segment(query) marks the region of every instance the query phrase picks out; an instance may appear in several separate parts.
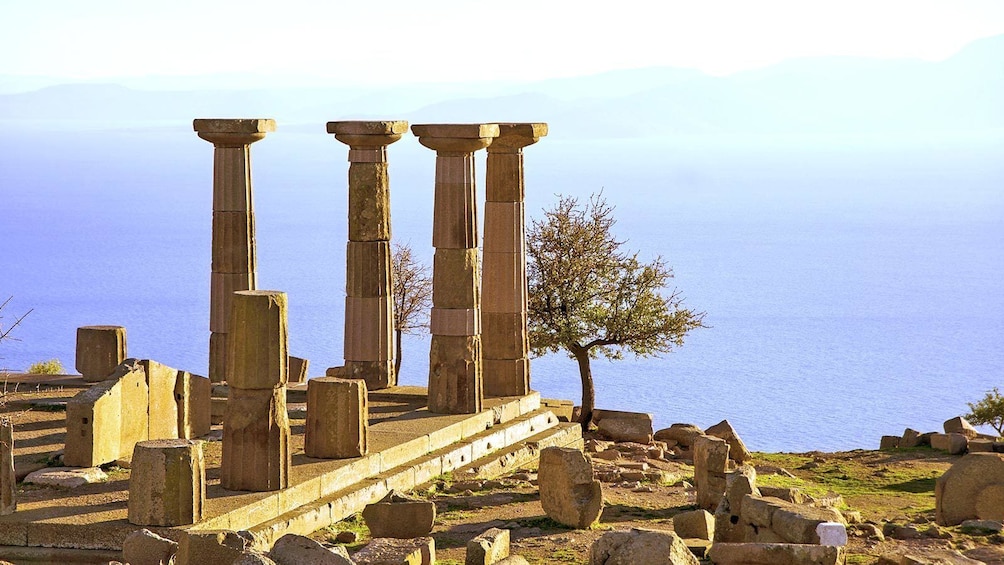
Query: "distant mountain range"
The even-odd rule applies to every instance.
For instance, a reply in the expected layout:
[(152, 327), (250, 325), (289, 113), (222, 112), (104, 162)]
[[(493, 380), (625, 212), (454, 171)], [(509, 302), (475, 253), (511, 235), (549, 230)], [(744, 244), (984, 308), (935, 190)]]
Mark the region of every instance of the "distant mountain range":
[[(281, 128), (316, 130), (316, 124), (335, 119), (407, 119), (414, 122), (511, 121), (548, 121), (553, 137), (602, 138), (697, 134), (796, 133), (800, 134), (899, 133), (930, 131), (980, 131), (1004, 128), (1004, 35), (976, 41), (945, 62), (851, 58), (813, 58), (789, 61), (764, 69), (715, 78), (696, 71), (662, 67), (615, 71), (589, 76), (528, 82), (494, 82), (459, 84), (414, 84), (389, 87), (357, 87), (239, 88), (255, 82), (251, 76), (131, 79), (114, 84), (64, 84), (0, 95), (0, 120), (125, 127), (154, 125), (188, 127), (193, 117), (262, 116), (277, 118)], [(50, 80), (0, 76), (0, 88), (8, 90)]]

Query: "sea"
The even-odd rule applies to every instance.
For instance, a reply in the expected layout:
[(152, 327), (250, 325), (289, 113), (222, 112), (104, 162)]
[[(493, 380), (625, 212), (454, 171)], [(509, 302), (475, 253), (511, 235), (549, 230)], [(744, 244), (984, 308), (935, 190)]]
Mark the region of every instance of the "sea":
[[(550, 136), (525, 150), (527, 220), (539, 219), (560, 193), (585, 199), (598, 191), (616, 210), (615, 234), (645, 259), (661, 256), (674, 268), (673, 284), (690, 308), (705, 312), (707, 328), (692, 331), (682, 347), (660, 357), (593, 361), (598, 407), (652, 413), (657, 429), (681, 421), (707, 427), (727, 418), (752, 450), (797, 452), (877, 448), (881, 435), (900, 435), (906, 427), (933, 432), (1004, 379), (1004, 131), (863, 135), (690, 135), (601, 139)], [(205, 375), (208, 357), (212, 146), (192, 133), (190, 123), (75, 124), (9, 121), (0, 127), (0, 300), (11, 297), (0, 324), (7, 328), (19, 314), (31, 312), (0, 346), (0, 366), (19, 372), (35, 362), (54, 358), (73, 371), (76, 327), (110, 323), (127, 327), (129, 354)], [(347, 191), (347, 148), (324, 132), (323, 124), (283, 125), (252, 147), (260, 288), (288, 292), (291, 354), (310, 359), (311, 377), (342, 363)], [(435, 154), (409, 136), (389, 148), (394, 241), (409, 244), (420, 259), (430, 264)], [(532, 360), (532, 387), (547, 398), (580, 399), (577, 364), (564, 354), (553, 354)], [(405, 339), (401, 384), (426, 384), (429, 336), (416, 334)], [(478, 154), (479, 196), (483, 198), (484, 152)]]

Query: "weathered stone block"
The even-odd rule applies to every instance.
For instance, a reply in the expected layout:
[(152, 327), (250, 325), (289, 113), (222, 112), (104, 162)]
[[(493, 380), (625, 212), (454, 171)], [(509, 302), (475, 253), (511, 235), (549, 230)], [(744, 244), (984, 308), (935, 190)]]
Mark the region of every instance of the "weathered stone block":
[(226, 367), (229, 354), (229, 348), (227, 342), (227, 333), (212, 332), (210, 336), (208, 373), (210, 381), (214, 383), (225, 382), (227, 373)]
[(115, 370), (111, 377), (74, 396), (67, 404), (67, 432), (64, 455), (64, 461), (67, 466), (84, 467), (95, 467), (123, 458), (130, 459), (135, 442), (148, 440), (149, 423), (147, 410), (148, 398), (145, 371), (135, 360), (127, 360)]
[(729, 444), (723, 439), (705, 435), (697, 438), (694, 443), (694, 453), (695, 485), (697, 489), (697, 506), (706, 510), (715, 511), (725, 491), (726, 483), (725, 475), (729, 457)]
[(933, 449), (949, 452), (949, 454), (956, 455), (965, 453), (968, 447), (968, 439), (965, 435), (957, 433), (941, 434), (935, 433), (930, 438), (930, 444)]
[(673, 523), (674, 531), (680, 538), (693, 538), (707, 540), (715, 539), (715, 517), (707, 511), (698, 509), (692, 511), (679, 513), (673, 516)]
[(985, 439), (973, 439), (968, 441), (967, 450), (971, 453), (989, 453), (993, 452), (994, 441)]
[(378, 390), (398, 385), (395, 371), (393, 358), (379, 361), (363, 361), (347, 360), (345, 366), (336, 369), (341, 370), (335, 375), (330, 367), (326, 372), (326, 376), (335, 376), (343, 378), (360, 379), (364, 380), (369, 391)]
[(899, 447), (906, 448), (916, 447), (921, 445), (921, 439), (922, 435), (917, 431), (910, 428), (906, 428), (899, 442)]
[(354, 561), (349, 556), (344, 546), (336, 546), (330, 549), (323, 546), (318, 542), (307, 537), (294, 534), (287, 534), (278, 539), (268, 555), (278, 565), (353, 565)]
[(753, 541), (745, 539), (745, 530), (744, 525), (740, 523), (744, 502), (749, 494), (757, 498), (761, 494), (756, 484), (756, 469), (749, 465), (744, 465), (735, 471), (727, 474), (725, 493), (715, 512), (715, 526), (713, 539), (717, 542), (734, 542)]
[(603, 506), (601, 482), (593, 479), (592, 467), (587, 457), (580, 450), (560, 447), (548, 447), (541, 451), (538, 474), (538, 485), (542, 507), (549, 517), (570, 527), (584, 529), (598, 520)]
[(950, 434), (955, 433), (964, 435), (969, 439), (974, 439), (979, 436), (979, 432), (964, 418), (960, 416), (948, 420), (944, 422), (943, 426), (946, 434)]
[(77, 328), (76, 345), (76, 356), (75, 367), (87, 382), (96, 382), (104, 380), (112, 374), (118, 365), (126, 359), (127, 352), (126, 335), (126, 329), (121, 326), (86, 326)]
[(430, 370), (428, 391), (430, 412), (456, 414), (481, 412), (483, 399), (482, 370), (482, 357), (480, 336), (446, 336), (432, 335), (430, 352)]
[[(530, 366), (528, 358), (520, 359), (483, 359), (483, 379), (484, 395), (488, 397), (521, 396), (530, 393)], [(569, 403), (567, 410), (569, 418), (572, 407)]]
[(236, 292), (232, 295), (231, 332), (227, 335), (230, 350), (227, 381), (230, 386), (245, 389), (272, 389), (286, 384), (288, 373), (288, 345), (287, 298), (285, 293), (277, 291), (256, 290)]
[(729, 457), (738, 463), (743, 463), (752, 457), (746, 446), (728, 420), (723, 421), (709, 428), (704, 432), (708, 435), (721, 438), (728, 442), (730, 448), (729, 453)]
[(178, 374), (175, 390), (178, 417), (177, 421), (178, 431), (178, 437), (185, 439), (193, 439), (209, 433), (211, 429), (212, 403), (211, 392), (212, 384), (209, 379), (181, 370)]
[(429, 535), (434, 525), (436, 514), (436, 508), (434, 502), (409, 498), (391, 490), (381, 501), (366, 506), (362, 513), (363, 518), (373, 537), (380, 538), (387, 538), (410, 539)]
[(892, 436), (886, 435), (881, 437), (879, 449), (884, 450), (895, 449), (900, 447), (901, 439), (903, 439), (899, 436)]
[(309, 457), (333, 459), (359, 457), (368, 453), (367, 431), (368, 427), (368, 411), (367, 388), (364, 381), (356, 379), (342, 379), (330, 377), (308, 380), (307, 401), (307, 412), (304, 453)]
[(289, 356), (288, 363), (288, 383), (302, 383), (307, 381), (308, 376), (309, 360), (293, 356)]
[(249, 532), (238, 532), (227, 530), (200, 530), (190, 529), (185, 531), (180, 541), (177, 556), (177, 565), (231, 564), (246, 551), (261, 550), (268, 550), (256, 542)]
[(844, 563), (844, 554), (843, 549), (839, 547), (797, 544), (773, 543), (715, 543), (709, 551), (710, 560), (717, 565), (840, 565)]
[(279, 490), (288, 486), (291, 459), (289, 422), (286, 407), (285, 388), (281, 387), (265, 390), (258, 389), (248, 390), (231, 387), (224, 418), (222, 463), (220, 474), (222, 487), (232, 490), (263, 491)]
[(178, 543), (160, 536), (146, 529), (139, 529), (128, 535), (123, 542), (122, 553), (125, 562), (131, 565), (168, 565), (174, 563), (174, 557), (178, 549)]
[(178, 370), (151, 360), (141, 360), (140, 363), (146, 374), (149, 398), (148, 405), (149, 427), (149, 439), (170, 439), (179, 437), (179, 405), (176, 395), (178, 380)]
[(686, 448), (690, 448), (699, 436), (704, 435), (704, 431), (696, 425), (683, 423), (673, 423), (670, 427), (659, 430), (654, 434), (654, 440), (659, 441), (676, 442), (677, 444)]
[(391, 253), (389, 241), (377, 241), (365, 242), (349, 241), (347, 245), (346, 258), (347, 269), (346, 292), (347, 296), (363, 298), (386, 296), (391, 296)]
[(437, 248), (434, 255), (433, 276), (433, 306), (441, 308), (448, 308), (469, 309), (478, 307), (480, 300), (479, 284), (480, 278), (478, 260), (478, 250), (474, 248), (451, 249), (447, 248)]
[(599, 433), (603, 436), (614, 441), (631, 442), (645, 444), (651, 443), (653, 434), (653, 427), (651, 415), (646, 414), (647, 418), (632, 417), (628, 418), (606, 417), (601, 418), (597, 425)]
[(178, 526), (196, 523), (202, 519), (205, 502), (205, 467), (201, 442), (187, 439), (159, 439), (136, 443), (132, 460), (129, 487), (128, 514), (129, 522), (138, 525), (167, 526)]
[(690, 550), (684, 540), (672, 532), (655, 530), (633, 529), (607, 532), (595, 541), (590, 550), (590, 565), (696, 565), (700, 563)]
[(435, 565), (436, 561), (435, 552), (435, 540), (430, 537), (422, 537), (414, 539), (375, 538), (361, 550), (352, 556), (357, 565)]
[(510, 550), (510, 531), (506, 529), (492, 528), (483, 532), (474, 538), (467, 542), (465, 560), (465, 565), (492, 565), (509, 556)]
[(937, 480), (935, 489), (936, 521), (940, 526), (955, 526), (968, 519), (1004, 519), (1004, 454), (992, 453), (975, 453), (964, 456)]
[(345, 359), (353, 361), (378, 361), (394, 359), (393, 326), (393, 308), (391, 296), (369, 298), (360, 298), (349, 296), (345, 297), (344, 348)]

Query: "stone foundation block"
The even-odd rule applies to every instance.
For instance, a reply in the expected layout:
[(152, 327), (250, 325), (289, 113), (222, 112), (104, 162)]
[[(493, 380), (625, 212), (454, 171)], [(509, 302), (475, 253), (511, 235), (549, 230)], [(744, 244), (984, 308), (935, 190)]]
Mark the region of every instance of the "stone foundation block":
[(128, 535), (123, 542), (122, 551), (122, 556), (125, 562), (131, 565), (167, 565), (174, 562), (174, 557), (178, 549), (179, 544), (169, 539), (164, 538), (146, 529), (140, 529)]
[(309, 365), (309, 360), (293, 356), (289, 356), (288, 363), (288, 383), (300, 383), (307, 382)]
[(87, 382), (98, 382), (107, 379), (125, 359), (127, 354), (126, 329), (121, 326), (86, 326), (77, 328), (76, 345), (75, 368)]
[(361, 550), (352, 556), (357, 565), (432, 565), (436, 563), (434, 538), (428, 537), (421, 537), (413, 539), (375, 538)]
[[(397, 386), (397, 377), (394, 368), (394, 359), (378, 361), (346, 361), (346, 366), (335, 368), (329, 368), (326, 372), (326, 376), (334, 376), (343, 378), (358, 379), (364, 380), (369, 391), (377, 390)], [(339, 369), (333, 373), (332, 369)]]
[(509, 556), (510, 550), (510, 533), (508, 529), (490, 528), (468, 542), (466, 548), (465, 565), (492, 565)]
[(673, 517), (673, 524), (674, 532), (682, 538), (710, 540), (714, 539), (715, 531), (715, 519), (712, 514), (704, 510), (699, 509), (678, 514)]
[(968, 448), (968, 439), (965, 435), (957, 433), (939, 434), (935, 433), (930, 438), (930, 446), (934, 449), (945, 451), (952, 455), (957, 455), (965, 453)]
[(895, 449), (900, 447), (901, 440), (901, 436), (892, 436), (886, 435), (881, 437), (879, 449), (884, 450)]
[(548, 447), (541, 451), (538, 474), (538, 483), (541, 505), (549, 517), (570, 527), (582, 529), (587, 528), (598, 520), (603, 507), (602, 488), (600, 482), (593, 479), (592, 466), (585, 454), (576, 449), (556, 447)]
[(650, 565), (696, 565), (700, 563), (688, 547), (685, 541), (672, 532), (655, 530), (632, 529), (607, 532), (594, 542), (590, 551), (590, 565)]
[(204, 435), (210, 432), (212, 414), (211, 381), (207, 378), (182, 371), (178, 373), (175, 390), (178, 418), (177, 422), (178, 430), (178, 437), (185, 439), (193, 439)]
[(221, 485), (228, 490), (265, 491), (279, 490), (288, 487), (291, 458), (290, 445), (290, 429), (286, 406), (285, 387), (278, 387), (267, 390), (248, 390), (231, 387), (224, 418), (222, 463), (220, 473)]
[(121, 459), (130, 459), (135, 443), (148, 439), (149, 422), (147, 409), (148, 395), (145, 370), (134, 360), (125, 360), (109, 378), (74, 396), (67, 404), (67, 431), (64, 454), (64, 464), (74, 467), (95, 467)]
[(131, 524), (157, 526), (178, 526), (196, 523), (202, 519), (205, 502), (205, 467), (201, 442), (184, 439), (159, 439), (137, 443), (132, 458), (128, 505), (128, 519)]
[(436, 507), (434, 502), (408, 498), (392, 490), (387, 496), (377, 503), (367, 505), (362, 513), (363, 518), (373, 537), (378, 538), (387, 538), (410, 539), (429, 535), (434, 525), (436, 514)]
[(838, 547), (800, 544), (770, 543), (714, 543), (709, 551), (709, 556), (712, 562), (718, 565), (842, 565), (844, 561), (844, 553), (842, 548)]
[(250, 533), (225, 530), (187, 530), (181, 538), (177, 555), (177, 565), (184, 565), (229, 564), (240, 558), (245, 551), (264, 550), (269, 549), (256, 542)]
[(232, 295), (231, 331), (228, 335), (229, 349), (229, 360), (227, 382), (232, 388), (268, 390), (286, 384), (288, 375), (288, 344), (287, 299), (286, 294), (278, 291), (255, 290), (237, 292)]
[(446, 336), (432, 335), (430, 352), (430, 370), (428, 391), (429, 399), (429, 411), (435, 413), (463, 414), (481, 412), (483, 399), (481, 336)]
[(307, 401), (307, 411), (304, 452), (309, 457), (332, 459), (359, 457), (368, 453), (367, 431), (368, 427), (368, 409), (367, 388), (364, 381), (356, 379), (342, 379), (330, 377), (308, 380)]
[(149, 439), (170, 439), (179, 437), (178, 423), (179, 419), (179, 403), (176, 397), (176, 392), (178, 381), (178, 370), (152, 360), (141, 360), (140, 364), (145, 370), (148, 388), (149, 400), (148, 412), (150, 429), (149, 434)]

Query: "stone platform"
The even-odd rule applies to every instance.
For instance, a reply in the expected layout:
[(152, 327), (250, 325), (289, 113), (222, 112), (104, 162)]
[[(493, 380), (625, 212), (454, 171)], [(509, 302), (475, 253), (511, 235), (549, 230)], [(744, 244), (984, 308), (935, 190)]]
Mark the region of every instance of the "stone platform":
[[(578, 425), (561, 423), (551, 411), (541, 407), (539, 395), (486, 399), (484, 411), (471, 415), (436, 415), (427, 411), (425, 387), (396, 387), (370, 393), (370, 453), (362, 457), (339, 460), (312, 459), (303, 454), (304, 414), (292, 411), (292, 462), (290, 487), (281, 491), (253, 493), (224, 490), (219, 484), (220, 441), (206, 441), (207, 496), (204, 521), (188, 527), (149, 528), (168, 538), (179, 541), (189, 532), (213, 530), (250, 530), (270, 542), (287, 533), (306, 534), (343, 519), (384, 496), (390, 489), (411, 490), (446, 472), (495, 476), (535, 460), (539, 449), (551, 445), (582, 445)], [(127, 521), (129, 470), (110, 470), (108, 482), (67, 490), (27, 486), (20, 491), (18, 512), (0, 518), (0, 559), (14, 559), (18, 562), (108, 562), (108, 552), (120, 551), (124, 537), (138, 528)], [(33, 422), (15, 427), (16, 465), (21, 476), (22, 468), (37, 467), (65, 442), (65, 412), (33, 412)], [(24, 409), (15, 402), (5, 410), (16, 411)], [(179, 563), (188, 562), (181, 554)], [(291, 398), (299, 391), (289, 390)]]

